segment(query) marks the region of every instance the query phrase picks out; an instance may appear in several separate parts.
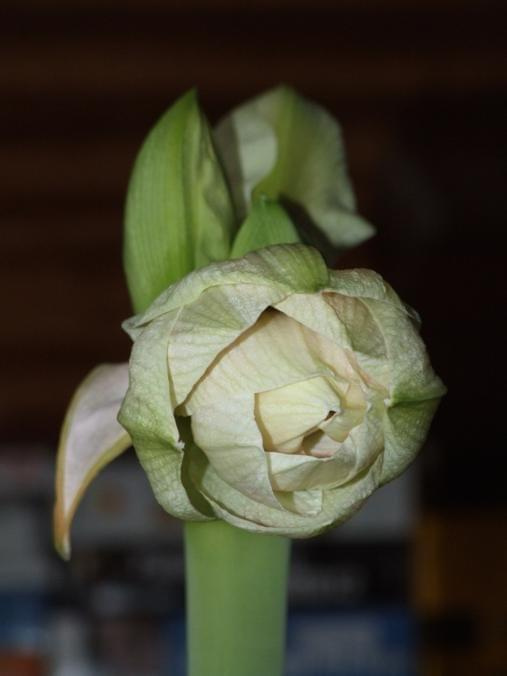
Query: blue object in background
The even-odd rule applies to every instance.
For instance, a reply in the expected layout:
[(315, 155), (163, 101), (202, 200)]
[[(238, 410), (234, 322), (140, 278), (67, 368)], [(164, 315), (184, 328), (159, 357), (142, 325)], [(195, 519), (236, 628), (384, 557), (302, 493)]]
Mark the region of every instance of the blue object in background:
[[(292, 612), (289, 618), (286, 669), (285, 676), (416, 676), (415, 644), (416, 640), (415, 622), (407, 607), (372, 607), (362, 609)], [(165, 676), (185, 676), (185, 637), (183, 616), (176, 616), (167, 623), (167, 647)]]
[(295, 613), (289, 618), (286, 676), (415, 676), (415, 631), (414, 622), (406, 608), (372, 608), (309, 613)]
[(2, 592), (0, 594), (0, 650), (19, 650), (25, 652), (40, 652), (44, 637), (44, 630), (47, 613), (47, 600), (43, 594), (16, 592)]

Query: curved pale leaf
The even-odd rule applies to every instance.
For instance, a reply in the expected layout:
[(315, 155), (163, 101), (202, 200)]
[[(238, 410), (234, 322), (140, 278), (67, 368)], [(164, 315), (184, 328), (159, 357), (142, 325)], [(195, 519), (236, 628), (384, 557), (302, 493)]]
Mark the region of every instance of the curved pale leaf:
[(128, 188), (125, 218), (124, 263), (127, 280), (135, 311), (142, 311), (167, 287), (194, 269), (229, 256), (230, 239), (234, 226), (234, 213), (226, 182), (216, 156), (207, 121), (199, 108), (195, 91), (190, 91), (176, 102), (162, 117), (150, 132), (143, 145), (136, 160)]
[(68, 559), (70, 552), (69, 531), (74, 514), (84, 492), (97, 473), (106, 465), (131, 445), (130, 437), (123, 427), (117, 422), (117, 415), (128, 385), (128, 374), (127, 363), (118, 365), (102, 365), (94, 369), (82, 383), (74, 395), (66, 415), (62, 430), (58, 451), (56, 485), (56, 501), (54, 513), (54, 527), (55, 545), (63, 557)]
[[(321, 107), (300, 96), (290, 88), (282, 86), (272, 90), (240, 106), (221, 121), (215, 132), (218, 148), (236, 197), (236, 207), (241, 209), (245, 196), (251, 189), (253, 173), (245, 162), (247, 152), (257, 156), (256, 167), (270, 168), (255, 185), (252, 196), (265, 194), (275, 200), (284, 201), (303, 217), (299, 226), (310, 225), (305, 233), (307, 241), (316, 241), (314, 230), (323, 234), (334, 247), (352, 246), (370, 237), (374, 231), (373, 227), (357, 214), (354, 194), (347, 172), (344, 147), (340, 127), (334, 118)], [(276, 142), (276, 160), (272, 165), (273, 134)]]
[(214, 135), (221, 158), (226, 170), (237, 214), (242, 221), (247, 216), (254, 188), (271, 172), (276, 162), (277, 142), (274, 130), (271, 124), (258, 115), (252, 114), (250, 106), (246, 105), (238, 108), (221, 122), (214, 131)]

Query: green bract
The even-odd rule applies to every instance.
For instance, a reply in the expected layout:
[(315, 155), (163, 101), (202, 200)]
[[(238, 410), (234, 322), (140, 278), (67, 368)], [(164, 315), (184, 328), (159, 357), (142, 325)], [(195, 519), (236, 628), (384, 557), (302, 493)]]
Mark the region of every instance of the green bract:
[[(134, 341), (129, 367), (129, 386), (125, 395), (126, 367), (104, 367), (86, 382), (70, 410), (60, 450), (58, 539), (62, 550), (78, 494), (113, 448), (128, 444), (127, 430), (160, 504), (170, 513), (182, 519), (197, 520), (219, 518), (246, 530), (302, 537), (311, 536), (349, 517), (376, 488), (401, 472), (414, 457), (423, 442), (444, 387), (431, 368), (412, 313), (378, 275), (368, 270), (329, 271), (317, 250), (300, 244), (270, 246), (235, 260), (216, 263), (193, 272), (163, 292), (145, 312), (127, 321), (124, 326)], [(119, 417), (120, 427), (115, 419), (123, 396)]]
[(266, 245), (299, 241), (344, 249), (357, 244), (373, 234), (373, 228), (357, 214), (354, 195), (346, 169), (344, 146), (339, 125), (324, 109), (300, 96), (289, 87), (278, 87), (243, 105), (225, 117), (213, 133), (200, 107), (195, 90), (188, 92), (165, 112), (148, 134), (136, 159), (129, 184), (125, 214), (124, 263), (128, 285), (135, 311), (143, 311), (162, 290), (195, 269)]

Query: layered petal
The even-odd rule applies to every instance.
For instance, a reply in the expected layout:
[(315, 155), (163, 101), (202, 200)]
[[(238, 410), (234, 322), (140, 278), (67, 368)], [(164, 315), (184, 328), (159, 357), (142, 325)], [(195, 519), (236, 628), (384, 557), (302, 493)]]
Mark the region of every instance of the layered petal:
[(182, 519), (203, 520), (211, 516), (199, 506), (199, 498), (193, 495), (183, 478), (184, 444), (173, 413), (175, 405), (174, 393), (168, 376), (167, 363), (167, 347), (172, 328), (178, 315), (178, 309), (171, 313), (167, 313), (143, 329), (133, 347), (129, 367), (129, 387), (123, 402), (119, 416), (120, 423), (129, 431), (139, 459), (147, 474), (157, 499), (166, 511)]
[(378, 485), (383, 458), (378, 458), (368, 472), (362, 474), (353, 481), (334, 489), (323, 490), (320, 510), (315, 514), (313, 497), (318, 494), (313, 491), (300, 491), (293, 493), (295, 502), (300, 500), (308, 504), (309, 511), (304, 515), (287, 509), (282, 511), (259, 503), (240, 492), (223, 480), (197, 449), (192, 455), (190, 474), (193, 481), (213, 507), (216, 515), (232, 525), (252, 532), (281, 534), (296, 538), (303, 538), (316, 535), (350, 517), (362, 504)]
[(244, 333), (222, 353), (203, 378), (196, 386), (185, 403), (185, 409), (188, 414), (193, 414), (199, 407), (212, 405), (218, 398), (240, 396), (247, 393), (255, 394), (305, 380), (320, 375), (334, 375), (333, 367), (342, 367), (341, 354), (337, 352), (320, 337), (297, 322), (274, 309), (264, 313), (253, 327)]
[(265, 309), (276, 302), (285, 294), (275, 287), (240, 284), (227, 286), (213, 286), (204, 291), (194, 302), (181, 308), (175, 317), (168, 339), (168, 353), (169, 374), (175, 397), (175, 406), (181, 404), (217, 356), (255, 323)]
[(138, 334), (138, 329), (164, 314), (194, 302), (205, 290), (213, 286), (225, 286), (243, 284), (272, 287), (284, 294), (312, 292), (320, 290), (329, 284), (329, 272), (321, 255), (313, 248), (298, 244), (271, 246), (248, 254), (242, 258), (209, 265), (188, 275), (179, 282), (171, 286), (158, 297), (144, 313), (133, 317), (124, 323), (124, 327), (135, 339)]

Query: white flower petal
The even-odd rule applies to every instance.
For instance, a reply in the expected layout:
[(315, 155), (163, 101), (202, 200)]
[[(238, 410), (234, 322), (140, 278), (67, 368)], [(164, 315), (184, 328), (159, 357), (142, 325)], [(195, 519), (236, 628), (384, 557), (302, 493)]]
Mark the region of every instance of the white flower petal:
[[(202, 406), (209, 406), (219, 399), (269, 390), (318, 375), (330, 373), (330, 368), (316, 361), (313, 354), (318, 348), (315, 334), (281, 313), (273, 310), (264, 313), (253, 327), (248, 330), (225, 350), (191, 394), (185, 405), (187, 412), (192, 413)], [(316, 348), (311, 351), (312, 343)]]
[(328, 378), (317, 377), (261, 393), (256, 396), (256, 419), (262, 434), (264, 443), (264, 448), (269, 451), (276, 451), (289, 440), (300, 437), (315, 428), (327, 418), (330, 412), (334, 412), (340, 409), (340, 400), (336, 391), (329, 383)]
[(281, 292), (275, 288), (266, 286), (243, 285), (214, 286), (203, 292), (196, 301), (184, 307), (176, 317), (168, 341), (168, 355), (169, 371), (174, 391), (176, 405), (181, 404), (217, 355), (255, 322), (266, 307), (276, 302), (281, 297)]
[(165, 313), (182, 307), (195, 301), (201, 293), (210, 287), (243, 284), (251, 284), (256, 288), (260, 286), (273, 287), (282, 293), (281, 297), (290, 293), (314, 292), (329, 285), (329, 272), (321, 255), (314, 248), (297, 244), (271, 246), (250, 253), (240, 259), (222, 261), (194, 271), (162, 293), (143, 314), (134, 316), (124, 323), (124, 327), (127, 332), (146, 324)]
[[(212, 505), (217, 516), (234, 526), (253, 532), (279, 534), (297, 538), (303, 538), (313, 536), (349, 518), (362, 504), (378, 485), (381, 465), (381, 458), (376, 461), (369, 472), (363, 474), (354, 481), (338, 488), (322, 491), (322, 509), (318, 514), (303, 515), (287, 510), (282, 511), (261, 504), (236, 490), (221, 478), (210, 464), (200, 454), (194, 454), (190, 468), (191, 478)], [(286, 459), (294, 456), (284, 455)]]
[(336, 346), (344, 348), (350, 348), (351, 346), (347, 330), (334, 309), (327, 301), (326, 296), (329, 294), (292, 294), (275, 305), (279, 311), (296, 320), (308, 328), (332, 341)]
[(206, 455), (219, 476), (225, 481), (252, 499), (276, 509), (282, 509), (273, 492), (269, 479), (265, 453), (262, 446), (262, 439), (254, 417), (254, 395), (246, 395), (235, 399), (219, 398), (214, 405), (197, 409), (191, 418), (192, 430), (195, 442)]
[(167, 366), (167, 345), (171, 331), (178, 314), (177, 309), (171, 313), (166, 313), (143, 329), (133, 346), (129, 368), (129, 387), (121, 408), (119, 419), (124, 427), (129, 431), (138, 457), (147, 474), (156, 497), (164, 509), (178, 518), (200, 520), (209, 518), (209, 514), (198, 506), (199, 498), (191, 494), (188, 486), (183, 482), (184, 442), (180, 438), (180, 433), (173, 414), (175, 404), (174, 393), (170, 385)]

